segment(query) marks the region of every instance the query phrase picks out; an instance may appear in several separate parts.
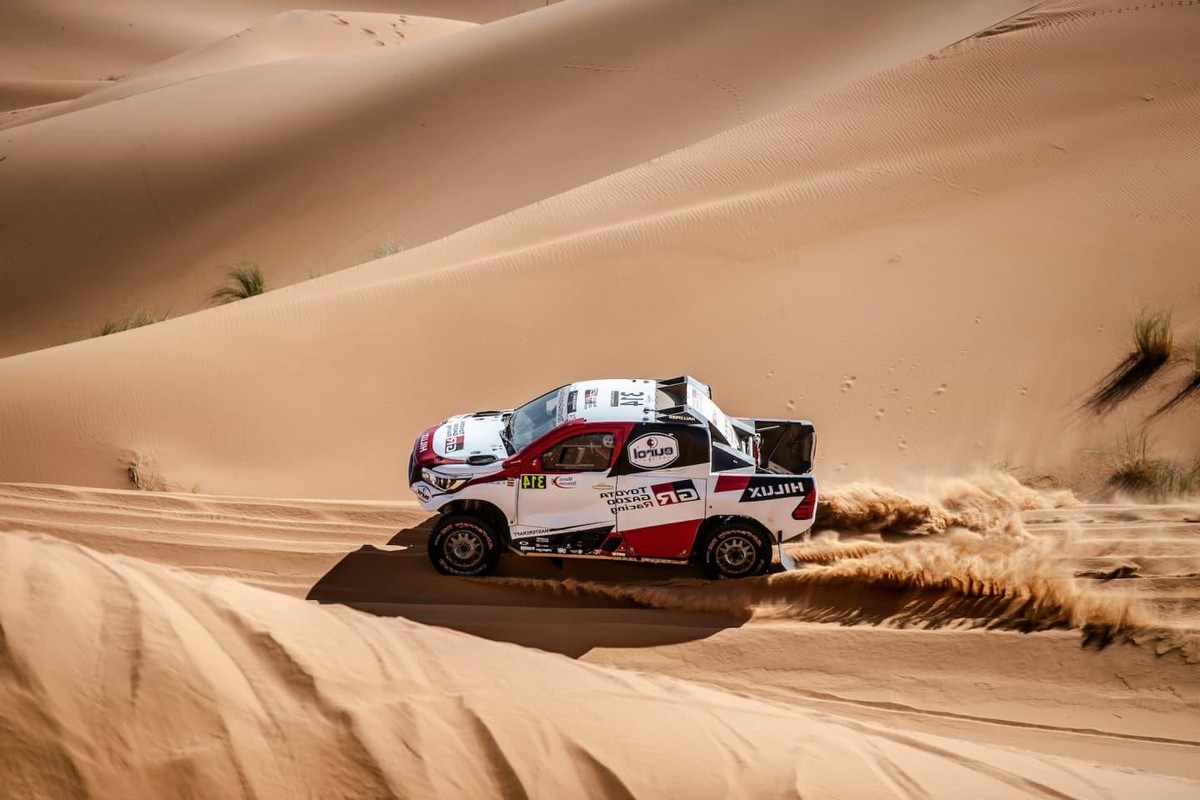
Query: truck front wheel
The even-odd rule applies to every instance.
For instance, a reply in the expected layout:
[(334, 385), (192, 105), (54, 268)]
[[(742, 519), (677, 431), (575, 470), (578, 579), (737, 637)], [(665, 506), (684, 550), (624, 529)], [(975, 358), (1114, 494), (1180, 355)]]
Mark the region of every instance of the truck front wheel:
[(717, 527), (706, 537), (701, 553), (703, 570), (710, 579), (722, 578), (731, 579), (748, 577), (763, 574), (771, 563), (771, 548), (768, 538), (758, 527), (739, 520), (732, 520)]
[(442, 574), (460, 576), (476, 576), (486, 574), (494, 568), (501, 554), (499, 539), (490, 525), (478, 517), (464, 513), (450, 513), (438, 520), (431, 533), (428, 544), (428, 553), (433, 566)]

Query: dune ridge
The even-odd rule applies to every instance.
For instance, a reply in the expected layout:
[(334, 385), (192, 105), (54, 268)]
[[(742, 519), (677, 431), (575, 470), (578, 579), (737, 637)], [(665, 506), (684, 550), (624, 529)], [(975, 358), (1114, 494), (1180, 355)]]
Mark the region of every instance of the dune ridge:
[[(197, 578), (125, 557), (104, 556), (54, 539), (8, 533), (0, 537), (0, 705), (9, 735), (0, 739), (0, 774), (7, 786), (29, 796), (80, 794), (97, 797), (156, 795), (284, 797), (303, 789), (329, 797), (520, 793), (537, 796), (650, 796), (666, 791), (703, 797), (828, 794), (861, 798), (892, 790), (900, 774), (908, 787), (941, 797), (967, 776), (983, 798), (1016, 791), (1078, 793), (1102, 779), (1108, 787), (1152, 787), (1166, 798), (1195, 791), (1196, 783), (1114, 770), (1099, 765), (945, 741), (815, 712), (781, 708), (677, 681), (615, 671), (397, 620), (374, 619), (348, 610), (320, 608), (225, 580)], [(724, 755), (714, 761), (702, 743), (720, 729)], [(555, 760), (574, 769), (542, 769)]]
[[(735, 414), (801, 414), (820, 422), (825, 474), (838, 481), (871, 477), (893, 483), (913, 474), (950, 474), (1000, 461), (1086, 478), (1088, 454), (1112, 444), (1123, 421), (1072, 418), (1078, 397), (1123, 354), (1130, 303), (1176, 306), (1180, 338), (1196, 333), (1190, 281), (1197, 166), (1187, 133), (1200, 103), (1196, 88), (1171, 76), (1190, 74), (1197, 18), (1189, 8), (1174, 6), (964, 41), (948, 57), (911, 61), (664, 156), (406, 252), (241, 303), (119, 335), (0, 361), (0, 426), (19, 418), (21, 427), (0, 432), (12, 445), (0, 454), (0, 478), (119, 487), (124, 479), (113, 463), (122, 450), (155, 455), (178, 486), (198, 483), (215, 492), (302, 496), (395, 497), (405, 490), (398, 450), (429, 423), (460, 410), (509, 406), (580, 375), (697, 373), (718, 387), (722, 405)], [(451, 362), (440, 358), (450, 331), (429, 318), (451, 298), (456, 320), (506, 319), (505, 336), (472, 338)], [(715, 311), (732, 335), (708, 337), (703, 352), (639, 346), (650, 340), (673, 344), (715, 297), (744, 298)], [(1194, 451), (1198, 429), (1182, 413), (1154, 423), (1166, 456)], [(638, 298), (670, 298), (654, 306), (615, 301), (581, 314), (581, 298), (616, 298), (616, 287), (636, 287)], [(1141, 276), (1127, 268), (1133, 243), (1150, 245), (1157, 268)], [(288, 413), (244, 401), (239, 385), (255, 385), (262, 397), (287, 398)], [(547, 335), (601, 323), (603, 341)], [(515, 342), (537, 342), (537, 354), (512, 373)], [(394, 52), (463, 45), (471, 30)], [(78, 407), (40, 404), (43, 395), (82, 398)], [(239, 345), (247, 340), (272, 356), (273, 369)], [(182, 413), (175, 390), (183, 386), (196, 407)], [(803, 343), (803, 358), (782, 357), (791, 342)], [(1104, 291), (1079, 292), (1079, 274)], [(193, 363), (224, 380), (198, 380)], [(1158, 407), (1149, 395), (1128, 410)], [(1128, 52), (1120, 65), (1102, 54)], [(77, 434), (82, 418), (96, 436)]]
[(278, 14), (213, 43), (205, 44), (111, 81), (92, 85), (84, 96), (17, 116), (10, 120), (0, 117), (0, 129), (60, 116), (204, 76), (269, 63), (413, 43), (475, 27), (474, 23), (404, 14), (388, 14), (376, 12), (292, 10)]
[[(409, 249), (659, 156), (947, 45), (1031, 4), (1027, 0), (964, 4), (950, 10), (930, 0), (898, 6), (878, 1), (850, 12), (832, 3), (743, 5), (693, 0), (560, 4), (428, 41), (222, 70), (124, 97), (121, 82), (68, 113), (42, 119), (26, 114), (5, 134), (4, 193), (0, 193), (0, 258), (23, 269), (1, 271), (0, 354), (22, 352), (79, 338), (130, 301), (179, 314), (198, 310), (223, 264), (246, 259), (260, 264), (273, 287), (291, 284), (367, 261), (386, 239)], [(70, 214), (79, 230), (68, 241), (36, 221), (51, 209)], [(83, 257), (93, 268), (56, 281), (59, 269)], [(342, 28), (318, 13), (307, 25)], [(86, 151), (65, 146), (82, 134), (90, 141)], [(153, 79), (152, 68), (144, 79), (130, 78), (131, 91)], [(742, 48), (751, 37), (759, 43), (752, 58)]]

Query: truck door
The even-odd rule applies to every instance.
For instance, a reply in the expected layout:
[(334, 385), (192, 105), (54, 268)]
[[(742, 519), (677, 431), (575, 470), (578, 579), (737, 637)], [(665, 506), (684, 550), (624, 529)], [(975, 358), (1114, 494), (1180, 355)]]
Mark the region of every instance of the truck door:
[(709, 447), (710, 441), (707, 427), (648, 423), (635, 425), (617, 460), (617, 487), (606, 499), (615, 513), (624, 555), (648, 558), (685, 559), (690, 555), (697, 531), (705, 516), (708, 478), (710, 473)]
[(518, 550), (534, 553), (588, 554), (597, 551), (615, 527), (615, 518), (603, 495), (616, 489), (615, 480), (610, 474), (618, 431), (589, 429), (557, 440), (526, 464), (517, 480), (517, 522), (510, 527), (513, 544)]

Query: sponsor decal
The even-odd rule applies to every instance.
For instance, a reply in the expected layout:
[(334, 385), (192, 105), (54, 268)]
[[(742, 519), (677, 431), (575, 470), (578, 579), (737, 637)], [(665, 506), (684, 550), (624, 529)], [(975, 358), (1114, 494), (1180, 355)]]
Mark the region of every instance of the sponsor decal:
[(560, 488), (575, 488), (578, 484), (576, 476), (571, 475), (555, 476), (552, 480), (553, 486)]
[[(604, 541), (608, 539), (613, 529), (613, 524), (571, 530), (551, 529), (534, 529), (514, 539), (514, 546), (523, 552), (546, 554), (584, 555), (596, 553)], [(529, 533), (536, 534), (530, 537)]]
[(598, 397), (598, 389), (596, 388), (586, 389), (584, 393), (584, 409), (589, 409), (597, 407)]
[(465, 434), (465, 421), (459, 421), (448, 427), (445, 443), (445, 449), (447, 453), (455, 452), (464, 448)]
[(764, 501), (803, 496), (809, 490), (804, 481), (799, 479), (791, 479), (777, 480), (758, 478), (751, 478), (739, 498), (739, 502), (749, 502)]
[(577, 397), (578, 393), (575, 389), (568, 393), (566, 409), (566, 413), (569, 415), (575, 413), (577, 409)]
[(424, 453), (428, 449), (430, 436), (428, 430), (427, 432), (422, 433), (419, 439), (418, 450), (419, 453)]
[(680, 454), (679, 444), (674, 436), (667, 434), (648, 434), (637, 438), (628, 444), (627, 453), (629, 462), (634, 466), (646, 470), (663, 468), (675, 462)]
[(622, 392), (613, 390), (611, 397), (611, 405), (615, 407), (618, 406), (626, 406), (639, 407), (645, 405), (645, 392), (640, 391), (632, 392)]
[(701, 499), (692, 480), (685, 480), (655, 485), (649, 488), (658, 506), (663, 506), (696, 501)]
[(416, 495), (421, 502), (427, 502), (432, 498), (432, 493), (429, 487), (423, 484), (419, 484), (416, 489)]
[(545, 489), (547, 484), (547, 476), (543, 474), (535, 475), (521, 475), (521, 489)]
[(648, 487), (637, 487), (628, 489), (623, 489), (600, 493), (600, 498), (604, 500), (614, 514), (619, 512), (654, 507), (655, 503), (652, 498)]

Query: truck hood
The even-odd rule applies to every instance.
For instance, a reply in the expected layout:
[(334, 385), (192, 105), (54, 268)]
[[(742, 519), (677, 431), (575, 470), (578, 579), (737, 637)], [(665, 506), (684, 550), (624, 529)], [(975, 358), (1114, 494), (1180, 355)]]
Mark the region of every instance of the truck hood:
[(503, 461), (508, 455), (501, 436), (506, 412), (489, 411), (451, 417), (425, 431), (418, 437), (415, 447), (415, 456), (418, 464), (426, 467), (450, 463), (466, 463), (469, 456), (494, 456), (496, 461)]

